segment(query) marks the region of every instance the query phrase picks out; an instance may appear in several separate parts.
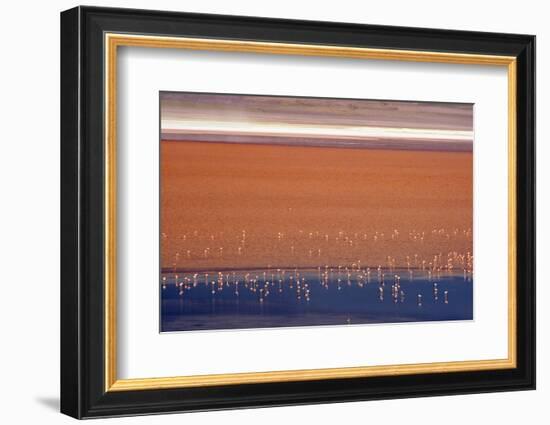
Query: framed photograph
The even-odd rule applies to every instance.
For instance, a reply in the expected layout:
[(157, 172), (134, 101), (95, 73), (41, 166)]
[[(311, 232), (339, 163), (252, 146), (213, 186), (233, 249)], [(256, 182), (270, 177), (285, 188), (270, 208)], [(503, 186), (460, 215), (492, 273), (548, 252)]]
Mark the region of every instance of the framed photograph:
[(121, 9), (78, 7), (61, 13), (61, 191), (62, 195), (61, 368), (61, 412), (80, 418), (531, 389), (535, 387), (535, 243), (534, 36)]

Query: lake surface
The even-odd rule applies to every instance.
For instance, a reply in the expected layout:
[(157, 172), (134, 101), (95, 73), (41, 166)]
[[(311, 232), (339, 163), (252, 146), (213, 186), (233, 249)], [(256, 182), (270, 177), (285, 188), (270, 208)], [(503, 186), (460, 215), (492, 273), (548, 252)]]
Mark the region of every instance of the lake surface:
[(434, 276), (422, 271), (402, 269), (386, 271), (369, 270), (318, 269), (289, 269), (219, 270), (163, 273), (161, 277), (161, 328), (162, 332), (226, 329), (240, 329), (303, 326), (462, 320), (473, 320), (473, 283), (472, 276), (463, 272), (449, 272)]

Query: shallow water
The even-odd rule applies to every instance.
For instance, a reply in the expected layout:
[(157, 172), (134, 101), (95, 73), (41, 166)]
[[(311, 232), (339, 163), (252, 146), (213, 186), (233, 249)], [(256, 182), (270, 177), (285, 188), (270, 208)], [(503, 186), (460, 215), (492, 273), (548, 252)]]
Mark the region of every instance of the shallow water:
[(458, 320), (473, 320), (473, 278), (462, 273), (447, 273), (433, 278), (422, 271), (395, 270), (378, 275), (375, 269), (368, 277), (366, 272), (326, 272), (317, 268), (287, 271), (267, 270), (229, 270), (180, 273), (176, 282), (176, 275), (168, 273), (162, 275), (161, 290), (161, 332), (178, 331), (332, 325)]

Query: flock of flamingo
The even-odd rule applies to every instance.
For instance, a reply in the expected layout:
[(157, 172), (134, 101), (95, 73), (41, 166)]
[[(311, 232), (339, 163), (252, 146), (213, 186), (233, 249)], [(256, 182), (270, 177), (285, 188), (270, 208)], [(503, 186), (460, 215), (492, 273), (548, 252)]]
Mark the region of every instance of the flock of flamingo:
[[(403, 303), (408, 295), (402, 286), (402, 282), (423, 279), (429, 284), (434, 301), (450, 302), (448, 290), (440, 291), (440, 280), (446, 276), (462, 275), (465, 282), (473, 279), (473, 256), (470, 251), (460, 252), (453, 250), (426, 255), (426, 249), (413, 249), (426, 244), (437, 247), (452, 246), (452, 241), (461, 240), (460, 246), (471, 246), (472, 229), (454, 229), (434, 228), (427, 232), (412, 230), (404, 233), (395, 228), (389, 232), (339, 232), (332, 235), (318, 231), (299, 231), (294, 234), (279, 232), (261, 238), (269, 248), (258, 249), (258, 240), (245, 230), (230, 235), (223, 232), (211, 234), (194, 230), (171, 241), (168, 235), (162, 233), (162, 244), (172, 243), (172, 248), (176, 246), (173, 262), (161, 271), (161, 288), (165, 289), (173, 284), (182, 298), (196, 287), (208, 288), (212, 298), (228, 291), (237, 299), (244, 290), (252, 293), (262, 305), (268, 298), (286, 291), (294, 291), (297, 300), (309, 303), (314, 285), (327, 290), (333, 288), (338, 291), (353, 286), (361, 288), (378, 284), (378, 298), (382, 303), (385, 297), (396, 303)], [(397, 242), (401, 248), (411, 249), (411, 254), (394, 256), (380, 253)], [(257, 264), (258, 252), (262, 253), (266, 251), (270, 253), (271, 264), (264, 266)], [(423, 302), (422, 293), (411, 294), (420, 308)]]
[[(181, 260), (185, 257), (187, 265), (205, 260), (218, 260), (231, 258), (240, 260), (247, 255), (249, 251), (269, 251), (275, 257), (285, 258), (289, 256), (296, 257), (295, 262), (303, 262), (313, 258), (334, 257), (345, 257), (372, 254), (368, 249), (372, 249), (377, 254), (381, 249), (372, 247), (388, 241), (401, 242), (405, 239), (399, 230), (395, 229), (387, 233), (375, 231), (371, 234), (364, 232), (356, 232), (352, 233), (341, 231), (334, 235), (317, 231), (306, 231), (300, 230), (295, 234), (288, 234), (280, 231), (273, 235), (262, 235), (261, 239), (256, 241), (255, 247), (250, 245), (250, 233), (244, 230), (235, 235), (230, 236), (222, 232), (209, 234), (196, 230), (177, 237), (172, 241), (166, 233), (161, 233), (163, 245), (168, 241), (177, 245), (174, 260), (175, 267), (182, 265)], [(452, 231), (442, 228), (433, 229), (429, 232), (412, 230), (406, 233), (405, 241), (414, 244), (422, 244), (435, 241), (439, 244), (461, 238), (471, 244), (472, 236), (472, 229), (461, 230), (457, 228)], [(415, 253), (404, 258), (408, 266), (414, 259), (415, 265), (418, 261), (419, 254)], [(426, 259), (420, 261), (430, 261)]]

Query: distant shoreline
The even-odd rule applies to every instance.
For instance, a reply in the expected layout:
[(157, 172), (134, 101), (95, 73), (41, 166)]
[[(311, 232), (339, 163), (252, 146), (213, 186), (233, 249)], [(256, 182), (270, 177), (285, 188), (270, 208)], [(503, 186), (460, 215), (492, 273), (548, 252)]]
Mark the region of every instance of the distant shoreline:
[[(271, 136), (245, 135), (232, 136), (230, 135), (180, 134), (166, 133), (161, 135), (161, 142), (168, 142), (203, 143), (262, 146), (280, 146), (300, 148), (331, 148), (365, 150), (417, 151), (461, 153), (473, 153), (473, 141), (450, 142), (444, 139), (405, 139), (397, 141), (392, 139), (390, 143), (385, 139), (364, 139), (358, 140), (341, 138), (335, 139), (329, 138), (325, 139), (319, 138), (295, 138)], [(444, 148), (441, 143), (449, 143)]]

